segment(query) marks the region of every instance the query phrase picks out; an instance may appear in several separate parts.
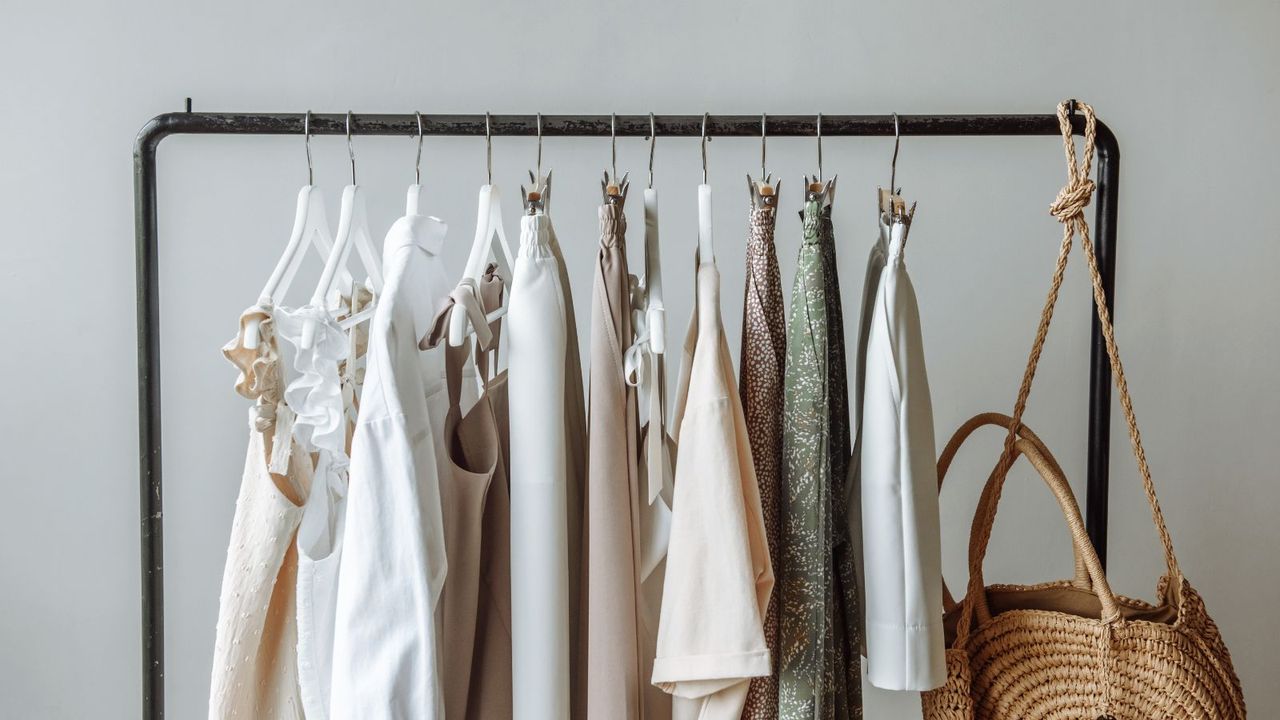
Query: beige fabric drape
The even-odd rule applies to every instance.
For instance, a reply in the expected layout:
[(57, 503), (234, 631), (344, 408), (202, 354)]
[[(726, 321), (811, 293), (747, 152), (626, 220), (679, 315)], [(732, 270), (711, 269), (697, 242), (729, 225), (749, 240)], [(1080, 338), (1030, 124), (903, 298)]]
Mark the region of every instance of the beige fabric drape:
[[(506, 471), (508, 466), (506, 373), (490, 378), (487, 348), (497, 348), (497, 320), (491, 328), (492, 340), (476, 347), (477, 365), (486, 387), (480, 398), (464, 415), (461, 409), (463, 368), (470, 354), (469, 347), (446, 347), (446, 377), (450, 406), (443, 428), (450, 472), (439, 479), (448, 569), (439, 609), (441, 625), (440, 666), (446, 719), (453, 720), (509, 720), (512, 716), (510, 550), (510, 505)], [(501, 306), (501, 281), (492, 272), (482, 281), (480, 293), (486, 312)], [(432, 338), (439, 341), (446, 331), (448, 313), (464, 311), (455, 305), (442, 312)], [(464, 286), (458, 292), (473, 292)]]
[(673, 425), (679, 444), (673, 503), (673, 513), (660, 624), (652, 681), (674, 696), (672, 716), (676, 720), (739, 720), (743, 711), (750, 679), (770, 673), (770, 652), (765, 641), (763, 620), (774, 583), (759, 493), (748, 436), (720, 314), (719, 275), (712, 261), (699, 266), (697, 302), (687, 338)]
[(635, 389), (625, 382), (624, 352), (632, 343), (629, 279), (624, 240), (626, 225), (621, 202), (603, 204), (599, 210), (601, 238), (593, 286), (589, 399), (589, 446), (586, 500), (587, 515), (583, 546), (586, 569), (586, 643), (587, 717), (591, 720), (640, 720), (644, 718), (641, 669), (637, 586), (639, 574), (638, 540), (640, 492), (637, 467), (637, 414)]

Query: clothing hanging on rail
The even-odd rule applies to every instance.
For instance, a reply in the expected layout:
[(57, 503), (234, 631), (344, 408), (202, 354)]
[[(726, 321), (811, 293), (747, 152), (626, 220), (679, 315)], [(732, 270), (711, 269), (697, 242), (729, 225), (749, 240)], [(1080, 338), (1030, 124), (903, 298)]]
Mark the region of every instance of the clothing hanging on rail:
[(637, 467), (638, 484), (641, 492), (638, 517), (639, 553), (638, 599), (641, 687), (645, 720), (671, 720), (672, 698), (649, 681), (652, 677), (669, 542), (676, 447), (666, 428), (665, 353), (665, 316), (658, 231), (658, 208), (656, 191), (647, 187), (644, 191), (645, 234), (644, 239), (644, 277), (630, 276), (632, 317), (635, 339), (625, 355), (626, 381), (635, 388), (644, 412), (640, 433)]
[(564, 299), (566, 349), (564, 361), (564, 417), (567, 469), (566, 485), (568, 554), (568, 597), (571, 719), (585, 720), (587, 716), (586, 645), (585, 636), (587, 624), (586, 614), (585, 551), (585, 506), (586, 498), (588, 439), (581, 355), (572, 291), (567, 268), (554, 226), (549, 219), (547, 245), (554, 258)]
[(512, 426), (521, 430), (511, 435), (511, 595), (520, 601), (514, 604), (511, 618), (513, 706), (515, 720), (570, 717), (570, 660), (569, 465), (566, 418), (567, 327), (566, 298), (556, 258), (550, 247), (550, 218), (544, 213), (522, 216), (520, 245), (512, 282), (510, 309), (507, 317), (509, 408)]
[[(763, 204), (750, 208), (749, 217), (740, 363), (740, 393), (762, 507), (770, 558), (781, 559), (780, 492), (783, 432), (782, 422), (783, 390), (786, 352), (785, 313), (779, 268), (774, 241), (776, 205)], [(769, 602), (764, 624), (765, 638), (770, 651), (771, 673), (751, 680), (743, 720), (774, 720), (778, 713), (778, 629), (780, 604), (776, 596)]]
[(624, 351), (633, 341), (625, 235), (624, 195), (599, 207), (600, 243), (593, 283), (589, 401), (589, 445), (584, 544), (587, 589), (586, 618), (587, 717), (635, 720), (643, 718), (639, 609), (639, 509), (641, 495), (637, 464), (637, 410), (635, 389), (625, 382)]
[(774, 583), (759, 493), (745, 423), (720, 314), (720, 277), (713, 260), (698, 262), (695, 306), (687, 333), (672, 426), (678, 446), (671, 532), (653, 678), (654, 684), (673, 695), (672, 717), (676, 720), (738, 720), (742, 714), (751, 678), (770, 673), (770, 658), (762, 623)]
[(442, 428), (450, 470), (439, 478), (448, 569), (437, 614), (442, 630), (439, 640), (440, 670), (446, 718), (462, 720), (509, 720), (512, 716), (512, 617), (510, 507), (507, 470), (509, 466), (506, 374), (495, 369), (501, 319), (488, 324), (483, 315), (502, 306), (503, 283), (491, 265), (478, 286), (468, 278), (453, 292), (437, 320), (430, 339), (431, 346), (445, 343), (451, 312), (469, 312), (476, 331), (475, 361), (484, 392), (465, 414), (462, 408), (463, 369), (471, 353), (469, 346), (444, 347), (449, 408)]
[(842, 317), (831, 217), (832, 181), (806, 202), (802, 214), (804, 240), (799, 251), (789, 327), (784, 406), (784, 459), (783, 551), (780, 564), (781, 603), (779, 683), (779, 716), (782, 720), (861, 717), (860, 648), (853, 555), (848, 543), (845, 487), (850, 444)]
[[(311, 485), (311, 461), (292, 441), (289, 432), (289, 411), (281, 396), (282, 374), (270, 307), (254, 306), (241, 315), (239, 335), (223, 348), (224, 355), (240, 369), (236, 392), (256, 402), (249, 412), (249, 440), (242, 481), (236, 505), (220, 595), (208, 715), (211, 720), (256, 717), (302, 720), (304, 711), (297, 676), (297, 632), (295, 598), (298, 559), (294, 541), (303, 513), (303, 501)], [(259, 327), (257, 348), (245, 348), (245, 330), (251, 323)]]
[[(298, 674), (305, 715), (310, 720), (329, 719), (335, 619), (349, 468), (349, 440), (357, 409), (363, 357), (367, 346), (367, 327), (361, 323), (345, 331), (327, 311), (309, 305), (296, 310), (277, 308), (275, 315), (276, 334), (291, 345), (295, 376), (284, 392), (286, 403), (294, 415), (293, 432), (296, 443), (315, 457), (312, 486), (308, 494), (297, 536), (298, 564), (297, 586)], [(356, 283), (350, 295), (341, 299), (343, 319), (353, 318), (373, 302), (372, 291)], [(302, 339), (306, 320), (314, 321), (316, 329), (311, 347), (304, 349)]]
[(887, 239), (887, 257), (879, 280), (865, 351), (865, 382), (861, 428), (861, 473), (862, 525), (866, 596), (866, 643), (869, 681), (879, 688), (898, 690), (927, 690), (940, 686), (946, 679), (943, 632), (938, 485), (932, 412), (917, 302), (903, 254), (911, 221), (881, 215), (881, 236)]
[(855, 560), (855, 574), (858, 590), (858, 627), (861, 631), (862, 643), (861, 654), (866, 657), (866, 589), (863, 544), (861, 466), (863, 439), (863, 412), (865, 393), (866, 363), (866, 349), (882, 272), (886, 262), (888, 249), (888, 226), (882, 223), (877, 238), (869, 252), (865, 271), (855, 358), (852, 417), (854, 425), (853, 448), (848, 470), (846, 518), (849, 526), (849, 537)]
[(447, 571), (439, 486), (441, 425), (449, 403), (441, 379), (443, 360), (439, 351), (421, 352), (417, 342), (432, 326), (436, 309), (450, 288), (438, 255), (447, 227), (435, 218), (413, 217), (416, 232), (389, 232), (383, 249), (384, 288), (370, 325), (366, 375), (351, 453), (350, 485), (336, 615), (331, 707), (333, 718), (407, 718), (435, 720), (444, 716), (436, 646), (439, 630), (432, 620)]

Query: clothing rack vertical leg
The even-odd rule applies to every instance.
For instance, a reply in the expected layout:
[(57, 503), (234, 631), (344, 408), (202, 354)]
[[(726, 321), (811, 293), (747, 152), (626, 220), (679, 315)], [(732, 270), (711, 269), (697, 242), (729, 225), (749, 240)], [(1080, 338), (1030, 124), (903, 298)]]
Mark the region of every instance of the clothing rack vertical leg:
[[(1089, 428), (1088, 435), (1086, 527), (1101, 562), (1106, 566), (1109, 493), (1110, 422), (1112, 376), (1105, 341), (1095, 307), (1091, 327)], [(1114, 300), (1120, 152), (1115, 136), (1099, 122), (1097, 147), (1098, 159), (1094, 248), (1102, 278), (1104, 296), (1114, 324)]]
[(159, 302), (157, 216), (156, 147), (163, 136), (151, 122), (139, 134), (134, 150), (136, 291), (140, 453), (139, 457), (141, 542), (143, 692), (142, 717), (146, 720), (162, 720), (164, 712), (164, 647), (161, 419), (159, 335)]

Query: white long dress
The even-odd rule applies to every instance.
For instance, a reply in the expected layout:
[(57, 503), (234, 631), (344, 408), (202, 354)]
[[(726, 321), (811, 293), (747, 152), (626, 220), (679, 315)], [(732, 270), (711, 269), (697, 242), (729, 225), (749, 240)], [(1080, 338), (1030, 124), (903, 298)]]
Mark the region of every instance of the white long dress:
[(350, 484), (336, 615), (331, 709), (333, 718), (438, 720), (443, 714), (436, 645), (438, 630), (433, 617), (447, 571), (439, 491), (439, 466), (436, 444), (441, 428), (432, 422), (433, 414), (442, 418), (447, 401), (441, 380), (443, 365), (439, 351), (420, 352), (418, 341), (430, 328), (439, 303), (451, 289), (438, 254), (446, 229), (442, 222), (425, 216), (406, 216), (389, 232), (383, 250), (385, 285), (371, 324), (366, 375), (351, 455)]
[(569, 554), (567, 504), (568, 459), (565, 434), (566, 300), (556, 259), (550, 247), (549, 218), (544, 214), (522, 216), (520, 246), (513, 274), (509, 313), (506, 321), (509, 353), (508, 402), (512, 432), (510, 437), (512, 650), (514, 720), (568, 720), (570, 712)]
[(903, 255), (908, 226), (895, 222), (890, 226), (887, 259), (879, 282), (865, 352), (865, 377), (861, 429), (861, 485), (866, 607), (866, 639), (869, 681), (876, 687), (894, 690), (929, 690), (944, 683), (946, 675), (943, 639), (942, 581), (935, 442), (918, 307)]

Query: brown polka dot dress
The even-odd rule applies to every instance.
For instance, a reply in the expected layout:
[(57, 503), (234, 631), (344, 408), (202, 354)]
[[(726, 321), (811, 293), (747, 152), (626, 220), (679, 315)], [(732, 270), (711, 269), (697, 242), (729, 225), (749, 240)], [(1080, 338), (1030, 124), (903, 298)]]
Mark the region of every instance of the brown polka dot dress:
[[(785, 312), (779, 267), (774, 244), (776, 206), (754, 207), (750, 213), (740, 366), (740, 392), (761, 500), (770, 558), (780, 558), (779, 486), (782, 458), (782, 417), (784, 370), (786, 353)], [(775, 720), (778, 707), (778, 651), (777, 647), (779, 604), (775, 599), (769, 604), (765, 620), (765, 635), (771, 656), (771, 674), (752, 679), (743, 713), (744, 720)]]

